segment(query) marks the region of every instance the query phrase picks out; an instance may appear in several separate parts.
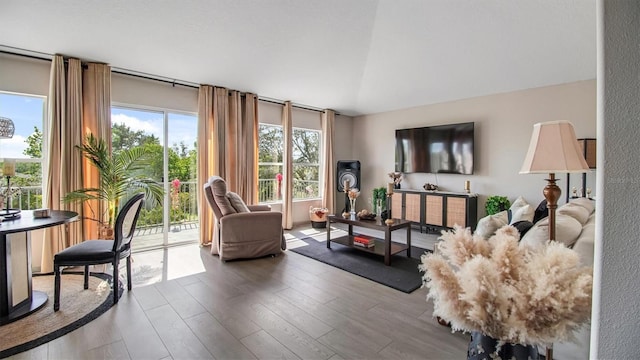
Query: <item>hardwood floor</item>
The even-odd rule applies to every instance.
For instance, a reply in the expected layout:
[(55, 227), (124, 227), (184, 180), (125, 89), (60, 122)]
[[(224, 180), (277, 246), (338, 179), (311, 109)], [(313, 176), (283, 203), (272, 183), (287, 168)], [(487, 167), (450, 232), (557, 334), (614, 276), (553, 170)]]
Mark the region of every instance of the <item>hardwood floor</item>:
[[(134, 289), (130, 292), (125, 292), (117, 305), (94, 321), (62, 337), (11, 358), (49, 359), (316, 359), (460, 359), (465, 357), (468, 340), (466, 335), (452, 333), (432, 318), (432, 304), (425, 301), (426, 289), (419, 289), (410, 294), (400, 292), (289, 251), (279, 256), (245, 261), (222, 262), (205, 248), (189, 245), (134, 254)], [(286, 235), (290, 246), (299, 246), (298, 238), (312, 236), (320, 241), (325, 239), (325, 232), (304, 227), (295, 229)], [(413, 231), (412, 236), (414, 244), (430, 247), (436, 237)]]

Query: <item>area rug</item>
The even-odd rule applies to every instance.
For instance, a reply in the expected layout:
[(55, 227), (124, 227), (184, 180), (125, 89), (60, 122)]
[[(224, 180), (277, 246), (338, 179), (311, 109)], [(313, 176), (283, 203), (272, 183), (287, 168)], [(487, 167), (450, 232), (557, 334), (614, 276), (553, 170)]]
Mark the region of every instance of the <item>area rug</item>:
[[(39, 310), (19, 320), (0, 327), (0, 358), (4, 358), (36, 347), (66, 334), (90, 322), (108, 310), (113, 304), (113, 295), (110, 285), (111, 276), (99, 273), (89, 276), (89, 289), (83, 290), (83, 273), (62, 274), (61, 286), (60, 311), (53, 312), (54, 286), (54, 275), (34, 275), (33, 280), (33, 289), (46, 292), (49, 298), (46, 304)], [(123, 284), (119, 283), (121, 289)]]
[(331, 243), (331, 249), (326, 248), (326, 241), (318, 241), (312, 238), (304, 238), (300, 240), (308, 245), (290, 249), (290, 251), (303, 255), (381, 284), (406, 293), (410, 293), (422, 286), (422, 274), (419, 270), (420, 256), (427, 250), (420, 248), (412, 247), (411, 258), (407, 258), (405, 250), (392, 256), (390, 266), (384, 265), (384, 256), (373, 254), (336, 243)]

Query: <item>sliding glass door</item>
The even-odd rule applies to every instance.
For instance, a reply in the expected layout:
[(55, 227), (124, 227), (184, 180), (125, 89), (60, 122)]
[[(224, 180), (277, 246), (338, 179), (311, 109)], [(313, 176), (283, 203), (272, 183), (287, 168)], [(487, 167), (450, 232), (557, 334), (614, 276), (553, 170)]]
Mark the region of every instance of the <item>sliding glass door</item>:
[(194, 242), (198, 240), (199, 232), (197, 220), (196, 185), (196, 152), (197, 116), (193, 114), (172, 112), (166, 110), (112, 106), (112, 148), (114, 152), (137, 146), (145, 148), (148, 154), (144, 171), (144, 175), (162, 184), (165, 190), (165, 195), (161, 204), (146, 203), (138, 221), (138, 229), (133, 244), (134, 249), (143, 249), (164, 246), (177, 243)]

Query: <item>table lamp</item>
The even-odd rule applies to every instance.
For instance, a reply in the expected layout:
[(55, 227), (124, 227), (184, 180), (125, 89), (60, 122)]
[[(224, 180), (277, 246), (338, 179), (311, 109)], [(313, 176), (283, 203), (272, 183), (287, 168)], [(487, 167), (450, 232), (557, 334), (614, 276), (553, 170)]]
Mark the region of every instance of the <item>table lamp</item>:
[[(569, 121), (562, 120), (535, 124), (529, 147), (520, 174), (541, 173), (548, 173), (547, 185), (543, 188), (543, 194), (547, 202), (549, 231), (549, 240), (556, 241), (556, 216), (557, 202), (561, 194), (561, 190), (556, 184), (555, 173), (560, 172), (567, 173), (576, 172), (581, 173), (589, 169), (575, 134), (573, 126)], [(547, 359), (553, 359), (552, 346), (548, 346), (546, 351)]]

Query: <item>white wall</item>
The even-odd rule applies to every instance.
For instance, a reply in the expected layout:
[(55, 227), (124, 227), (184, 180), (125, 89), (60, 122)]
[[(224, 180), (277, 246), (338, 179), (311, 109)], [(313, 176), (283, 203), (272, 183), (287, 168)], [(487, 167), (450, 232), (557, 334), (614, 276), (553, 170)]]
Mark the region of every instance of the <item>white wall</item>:
[[(493, 195), (505, 195), (512, 201), (521, 195), (530, 203), (537, 205), (543, 198), (542, 191), (547, 175), (520, 175), (519, 172), (527, 150), (534, 123), (562, 119), (569, 120), (574, 124), (577, 138), (596, 137), (596, 80), (572, 83), (480, 97), (377, 114), (356, 117), (354, 121), (352, 146), (354, 158), (361, 161), (363, 178), (362, 189), (368, 197), (373, 188), (383, 186), (390, 180), (387, 174), (394, 170), (395, 129), (468, 122), (475, 122), (475, 154), (474, 175), (434, 174), (419, 173), (406, 175), (402, 183), (402, 188), (419, 189), (426, 183), (438, 183), (440, 190), (462, 192), (465, 180), (470, 180), (472, 192), (479, 194), (478, 215), (485, 215), (484, 204), (487, 197)], [(560, 203), (564, 203), (566, 174), (556, 174), (563, 193)], [(590, 173), (587, 180), (587, 187), (591, 187), (595, 197), (595, 173)], [(574, 174), (571, 182), (577, 189), (581, 187), (580, 176)]]
[(591, 359), (638, 359), (638, 350), (640, 299), (637, 292), (640, 287), (640, 247), (638, 243), (640, 230), (638, 199), (640, 192), (640, 169), (637, 164), (640, 157), (639, 137), (640, 100), (640, 54), (638, 43), (640, 36), (640, 2), (623, 0), (599, 0), (598, 5), (598, 162), (600, 169), (598, 175), (598, 197), (596, 205), (596, 235), (591, 345)]

